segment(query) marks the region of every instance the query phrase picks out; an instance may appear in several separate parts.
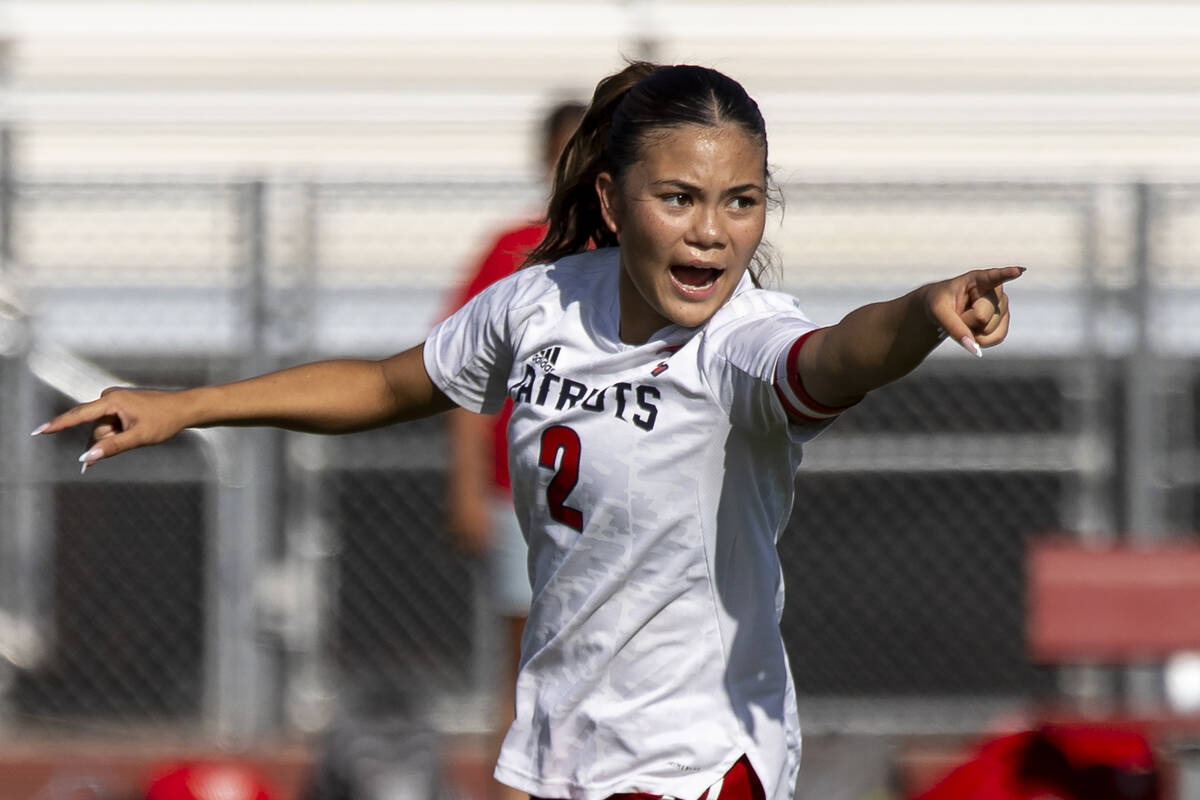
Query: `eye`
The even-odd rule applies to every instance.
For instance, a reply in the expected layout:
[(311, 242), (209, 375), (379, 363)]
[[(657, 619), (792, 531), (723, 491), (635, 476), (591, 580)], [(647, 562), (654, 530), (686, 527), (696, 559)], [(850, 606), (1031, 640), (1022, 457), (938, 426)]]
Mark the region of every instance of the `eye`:
[(683, 207), (690, 204), (690, 196), (683, 193), (671, 193), (660, 196), (661, 198), (668, 206)]
[(730, 199), (730, 205), (734, 210), (743, 211), (751, 209), (758, 204), (757, 198), (747, 195), (737, 196)]

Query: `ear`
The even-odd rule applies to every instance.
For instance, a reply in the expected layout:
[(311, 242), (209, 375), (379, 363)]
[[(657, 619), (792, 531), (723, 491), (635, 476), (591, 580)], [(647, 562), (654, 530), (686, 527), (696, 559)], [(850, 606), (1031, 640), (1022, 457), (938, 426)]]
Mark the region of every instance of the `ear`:
[(601, 172), (596, 177), (595, 186), (600, 206), (600, 210), (606, 225), (615, 234), (619, 234), (619, 227), (618, 222), (620, 205), (619, 200), (619, 191), (616, 182), (611, 174), (607, 172)]

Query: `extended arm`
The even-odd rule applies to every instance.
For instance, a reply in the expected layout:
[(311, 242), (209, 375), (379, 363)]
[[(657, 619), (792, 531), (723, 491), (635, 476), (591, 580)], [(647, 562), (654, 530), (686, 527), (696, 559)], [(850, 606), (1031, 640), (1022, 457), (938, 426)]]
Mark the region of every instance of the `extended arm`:
[(1023, 267), (1007, 267), (972, 271), (949, 280), (928, 284), (894, 300), (866, 305), (850, 313), (839, 324), (815, 332), (797, 354), (799, 376), (807, 392), (820, 403), (836, 408), (851, 405), (871, 391), (911, 372), (946, 337), (952, 338), (970, 352), (980, 356), (980, 347), (991, 347), (1006, 338), (1009, 324), (1008, 300), (1001, 285), (1023, 273)]
[(93, 423), (93, 446), (81, 459), (86, 465), (131, 449), (163, 442), (185, 428), (224, 425), (268, 425), (307, 432), (328, 433), (352, 432), (416, 418), (452, 408), (454, 404), (430, 381), (422, 360), (423, 344), (381, 361), (335, 360), (310, 363), (227, 384), (177, 391), (109, 389), (97, 400), (73, 408), (38, 429), (37, 433), (52, 433), (85, 423)]
[(487, 501), (492, 492), (492, 428), (495, 423), (494, 417), (477, 414), (463, 409), (454, 409), (447, 416), (450, 451), (450, 470), (448, 476), (448, 526), (457, 545), (466, 552), (475, 555), (485, 552), (491, 543), (491, 523)]

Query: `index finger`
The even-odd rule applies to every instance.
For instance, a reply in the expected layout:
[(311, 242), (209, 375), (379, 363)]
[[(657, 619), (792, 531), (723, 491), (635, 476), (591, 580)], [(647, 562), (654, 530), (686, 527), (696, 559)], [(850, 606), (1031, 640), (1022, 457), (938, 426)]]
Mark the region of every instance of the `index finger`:
[(111, 408), (109, 402), (102, 398), (87, 403), (79, 405), (43, 424), (33, 431), (33, 435), (56, 433), (89, 422), (94, 422), (104, 417), (115, 413)]
[(975, 271), (975, 282), (978, 289), (985, 292), (998, 288), (1003, 284), (1019, 277), (1027, 270), (1024, 266), (1013, 266), (981, 269)]

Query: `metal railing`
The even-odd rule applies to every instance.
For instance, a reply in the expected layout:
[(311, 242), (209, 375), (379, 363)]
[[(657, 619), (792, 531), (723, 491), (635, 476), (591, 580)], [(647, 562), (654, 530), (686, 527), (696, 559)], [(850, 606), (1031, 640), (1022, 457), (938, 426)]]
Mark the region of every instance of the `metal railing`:
[[(28, 431), (55, 410), (116, 380), (163, 385), (222, 380), (324, 355), (382, 355), (416, 342), (443, 310), (444, 294), (481, 250), (488, 231), (529, 204), (537, 188), (521, 181), (378, 181), (352, 182), (53, 181), (11, 183), (4, 192), (9, 309), (5, 323), (0, 619), (0, 725), (93, 725), (182, 729), (221, 741), (321, 730), (349, 708), (416, 705), (445, 727), (483, 727), (494, 686), (494, 646), (474, 562), (455, 552), (442, 533), (444, 445), (437, 420), (336, 439), (266, 431), (211, 431), (78, 474), (73, 459), (83, 439), (29, 440)], [(891, 295), (923, 280), (986, 263), (1028, 263), (1031, 272), (1012, 287), (1015, 315), (1011, 340), (978, 362), (945, 347), (914, 375), (875, 394), (810, 447), (799, 478), (796, 513), (780, 548), (790, 593), (783, 623), (809, 728), (876, 730), (937, 726), (912, 698), (942, 698), (946, 727), (972, 727), (1000, 707), (1055, 688), (1053, 676), (1029, 663), (1024, 653), (1021, 557), (1027, 537), (1056, 530), (1094, 539), (1183, 536), (1200, 529), (1200, 224), (1200, 186), (1165, 184), (846, 183), (788, 184), (784, 220), (769, 233), (788, 269), (780, 282), (817, 321), (832, 322), (858, 303)]]

